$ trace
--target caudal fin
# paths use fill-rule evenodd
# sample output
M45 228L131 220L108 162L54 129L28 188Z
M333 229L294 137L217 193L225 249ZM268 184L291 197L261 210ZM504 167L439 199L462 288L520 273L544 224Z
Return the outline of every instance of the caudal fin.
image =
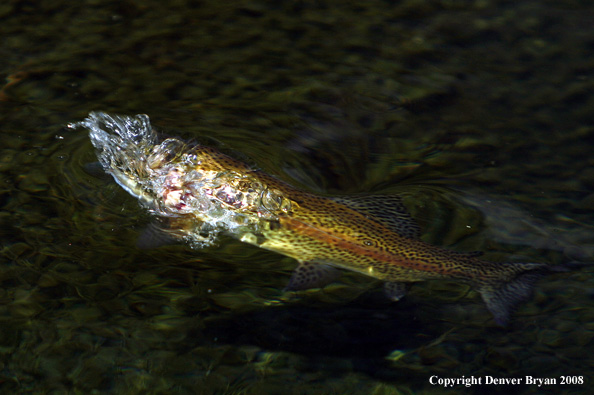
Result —
M502 280L498 282L492 282L480 284L477 288L481 295L488 309L493 315L496 323L500 325L504 326L508 323L511 312L516 308L518 304L526 300L531 296L534 285L538 280L546 274L546 265L535 263L511 263L509 267L512 271L518 274L510 280Z

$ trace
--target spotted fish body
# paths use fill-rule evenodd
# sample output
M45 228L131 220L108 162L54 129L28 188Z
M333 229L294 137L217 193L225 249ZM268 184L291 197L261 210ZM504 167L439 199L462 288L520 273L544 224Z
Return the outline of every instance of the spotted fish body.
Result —
M296 259L300 263L288 284L289 291L323 286L337 277L336 268L348 269L385 281L386 294L396 301L404 294L404 283L436 279L456 280L470 284L478 290L499 324L505 324L513 307L530 295L532 285L543 273L545 265L537 263L495 263L482 260L475 254L460 253L428 244L418 239L418 228L396 196L359 197L325 197L302 191L211 148L200 145L189 145L173 137L160 142L146 116L126 117L92 112L88 118L72 127L84 126L90 130L90 136L103 167L123 187L157 215L168 220L163 231L173 238L184 239L196 248L211 244L219 233L226 233L240 240Z

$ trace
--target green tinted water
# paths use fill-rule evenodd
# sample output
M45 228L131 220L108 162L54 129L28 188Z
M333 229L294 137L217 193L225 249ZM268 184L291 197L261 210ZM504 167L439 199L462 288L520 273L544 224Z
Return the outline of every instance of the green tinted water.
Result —
M293 298L281 293L296 262L228 239L201 252L179 245L141 251L134 244L150 218L127 193L91 165L96 159L87 135L64 127L95 110L129 114L145 113L165 132L212 144L295 185L320 193L401 193L425 231L424 240L458 249L485 251L488 259L547 262L554 265L591 261L594 235L591 223L594 204L592 77L593 10L589 2L411 1L397 2L225 2L119 2L11 1L1 6L0 174L0 387L3 393L282 393L443 393L443 389L429 382L430 377L527 377L591 376L594 325L590 266L546 278L538 284L534 298L520 308L508 328L496 328L476 293L456 283L436 282L414 285L406 298L394 305L384 299L378 283L349 273L329 287ZM455 387L451 391L539 392L536 385ZM548 387L551 392L582 392L589 384Z

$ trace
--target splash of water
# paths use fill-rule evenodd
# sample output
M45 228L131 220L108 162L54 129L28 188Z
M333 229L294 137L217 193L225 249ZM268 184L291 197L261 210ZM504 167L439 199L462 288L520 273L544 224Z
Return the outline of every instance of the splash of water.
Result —
M146 162L152 148L157 142L156 132L152 129L148 116L144 115L138 115L134 117L111 115L100 112L91 112L87 118L80 122L67 125L71 128L83 127L89 130L89 136L97 154L98 159L105 171L113 176L116 181L128 192L150 206L151 200L145 191L152 189L152 185L146 185L150 175L147 169Z
M201 168L200 146L189 146L179 139L168 138L160 142L157 134L146 115L127 116L113 115L100 112L94 112L81 122L70 124L70 128L84 127L89 130L89 135L100 162L106 172L112 175L117 183L137 199L153 213L163 218L174 219L175 236L180 236L195 247L202 247L214 243L218 234L224 231L240 238L244 236L249 237L259 232L259 222L241 210L249 204L259 204L262 196L266 197L268 193L259 189L254 184L254 194L247 196L237 191L236 184L247 181L243 175L222 170L210 170Z

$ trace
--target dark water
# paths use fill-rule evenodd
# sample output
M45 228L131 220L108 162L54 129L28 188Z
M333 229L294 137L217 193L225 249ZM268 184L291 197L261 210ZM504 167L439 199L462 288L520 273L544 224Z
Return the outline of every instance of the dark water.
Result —
M0 168L0 388L3 393L399 394L404 393L585 393L592 386L594 359L594 302L592 269L594 189L594 60L594 5L588 1L319 1L103 1L15 1L0 4ZM145 113L165 132L209 143L309 191L333 194L400 192L425 231L424 240L461 250L481 250L492 260L534 261L573 267L541 280L532 299L520 307L507 328L496 327L475 291L451 282L417 283L397 305L384 300L378 282L349 273L327 288L294 297L281 293L296 262L228 239L200 252L181 245L141 251L134 244L150 218L126 192L92 166L95 157L86 133L64 127L96 110L127 114ZM430 384L430 378L521 378L523 384L442 387ZM557 379L557 385L526 385L526 376ZM582 384L561 384L561 376L569 376Z

